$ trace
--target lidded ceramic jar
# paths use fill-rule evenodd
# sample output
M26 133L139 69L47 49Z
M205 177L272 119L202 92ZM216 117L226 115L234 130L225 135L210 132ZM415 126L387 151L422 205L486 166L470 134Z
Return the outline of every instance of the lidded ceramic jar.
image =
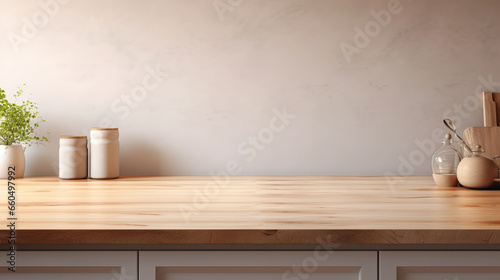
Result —
M60 144L59 153L59 178L64 179L83 179L87 178L88 172L88 159L87 136L64 135L60 137L59 146Z
M484 155L484 150L478 144L474 150L473 150L471 155L463 159L460 163L457 170L457 176L458 180L463 187L474 188L485 188L490 187L499 174L497 165L494 160Z
M90 132L90 177L93 179L110 179L119 177L119 140L118 142L119 135L118 128L92 128Z
M432 156L432 164L433 178L436 184L441 187L454 187L458 186L457 173L457 168L460 162L461 156L457 150L452 144L451 138L451 134L446 134L443 142L443 146L437 149Z

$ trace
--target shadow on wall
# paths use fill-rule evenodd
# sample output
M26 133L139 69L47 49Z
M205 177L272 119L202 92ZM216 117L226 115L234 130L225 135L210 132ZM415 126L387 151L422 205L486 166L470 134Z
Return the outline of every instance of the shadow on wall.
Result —
M35 145L26 148L25 154L26 160L26 170L25 177L34 176L58 176L58 169L59 161L58 163L59 135L57 138L51 137L50 142L40 146Z
M163 175L161 170L165 170L164 163L165 165L166 160L162 153L149 143L142 141L133 141L135 142L120 143L120 175L124 174L129 175L151 176L158 175Z

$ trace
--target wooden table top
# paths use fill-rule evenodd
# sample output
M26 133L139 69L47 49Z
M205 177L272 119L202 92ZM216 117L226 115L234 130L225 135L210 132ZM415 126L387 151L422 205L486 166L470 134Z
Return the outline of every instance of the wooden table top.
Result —
M390 177L306 176L246 176L219 178L203 176L160 176L156 177L123 177L112 180L61 180L55 177L35 177L16 180L16 227L18 244L315 244L322 238L330 243L353 244L500 244L500 191L436 187L431 176ZM0 217L8 225L7 180L0 180L4 187L0 195ZM0 242L5 245L9 231L4 228L0 232Z

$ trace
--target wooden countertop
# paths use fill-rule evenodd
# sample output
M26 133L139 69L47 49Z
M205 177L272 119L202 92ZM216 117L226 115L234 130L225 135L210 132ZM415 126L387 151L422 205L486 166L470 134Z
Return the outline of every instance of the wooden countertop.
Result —
M36 177L16 180L16 227L18 244L315 244L321 242L344 244L500 244L500 191L474 190L462 188L442 188L435 186L431 176L391 177L303 176L247 176L222 178L177 176L153 177L123 177L113 180L60 180L55 177ZM0 196L0 217L7 226L7 180L0 180L4 186ZM6 244L8 232L4 225L0 231L0 244Z

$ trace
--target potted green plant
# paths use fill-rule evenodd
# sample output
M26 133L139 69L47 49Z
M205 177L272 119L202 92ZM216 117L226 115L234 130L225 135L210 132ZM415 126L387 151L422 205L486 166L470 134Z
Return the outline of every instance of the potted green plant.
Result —
M28 99L23 101L18 104L18 98L24 93L20 86L14 96L14 102L10 102L7 98L5 91L0 88L0 178L8 178L9 171L15 171L10 173L11 174L15 173L15 178L23 178L25 169L25 158L24 151L26 147L35 144L39 145L49 140L46 136L39 137L35 131L40 125L44 121L41 117L38 111L38 104Z

